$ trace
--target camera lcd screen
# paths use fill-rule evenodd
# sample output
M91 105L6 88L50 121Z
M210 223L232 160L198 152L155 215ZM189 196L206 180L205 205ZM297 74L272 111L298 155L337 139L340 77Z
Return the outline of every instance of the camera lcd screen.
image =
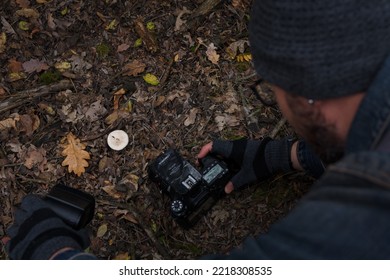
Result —
M217 164L209 170L203 177L203 178L209 185L223 170L223 168L219 165Z

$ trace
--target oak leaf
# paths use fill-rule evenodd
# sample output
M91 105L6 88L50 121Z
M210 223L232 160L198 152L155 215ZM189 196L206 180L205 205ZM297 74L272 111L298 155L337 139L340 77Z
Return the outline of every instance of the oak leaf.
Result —
M85 168L89 165L87 161L90 157L89 153L85 150L86 146L77 138L70 132L66 137L66 144L62 145L64 149L61 154L67 158L62 162L62 166L68 166L68 171L69 173L73 172L78 176L85 172Z

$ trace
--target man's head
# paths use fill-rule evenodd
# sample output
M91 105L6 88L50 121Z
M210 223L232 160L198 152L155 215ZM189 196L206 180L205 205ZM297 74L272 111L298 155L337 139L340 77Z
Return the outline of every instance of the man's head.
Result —
M316 0L254 0L249 30L252 53L256 70L263 79L273 85L279 104L284 114L297 131L324 154L333 156L343 150L349 127L365 92L388 55L390 48L390 1L384 0L367 1L363 0L324 1Z

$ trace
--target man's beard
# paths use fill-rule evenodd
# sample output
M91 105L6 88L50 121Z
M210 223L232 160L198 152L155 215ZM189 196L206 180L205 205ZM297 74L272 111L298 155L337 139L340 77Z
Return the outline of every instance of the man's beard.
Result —
M335 134L333 127L329 125L313 124L312 123L304 125L304 137L311 146L316 153L321 159L325 165L331 164L336 162L342 158L344 154L344 144L342 140Z

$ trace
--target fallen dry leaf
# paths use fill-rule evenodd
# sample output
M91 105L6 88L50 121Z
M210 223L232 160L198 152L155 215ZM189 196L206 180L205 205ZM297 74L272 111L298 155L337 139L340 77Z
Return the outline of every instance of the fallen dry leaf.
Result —
M130 48L130 45L126 44L122 44L117 47L117 52L119 53L125 51Z
M123 67L123 75L134 76L135 76L145 71L146 65L142 62L138 60L133 60L133 61L127 64Z
M19 16L27 18L31 18L36 19L39 17L39 13L34 9L28 8L23 8L23 9L16 11L16 15Z
M131 257L130 257L128 252L124 252L126 253L120 253L116 255L113 259L116 260L131 260Z
M192 108L189 115L184 122L184 125L187 126L191 125L195 123L197 114L199 110L198 108Z
M114 107L113 105L114 110L120 109L119 108L119 102L122 96L125 95L126 92L125 89L122 88L120 89L115 92L114 93Z
M30 114L22 114L24 115L20 115L19 127L19 131L25 132L27 136L31 136L35 130L36 131L39 128L40 124L40 120L38 116L33 114L29 115Z
M102 188L104 192L105 192L113 198L115 199L119 199L123 197L124 195L124 194L116 190L115 186L109 181L105 180L107 181L104 181L105 186L103 187Z
M28 0L17 0L15 1L21 9L22 8L28 8L30 5L30 1Z
M22 65L24 70L28 73L39 72L49 69L49 66L45 63L36 59L30 59L32 60L23 63Z
M46 154L46 150L42 148L36 148L35 146L31 146L28 151L26 157L24 164L28 169L32 169L34 166L38 166L40 171L42 172L44 171L44 167L47 163Z
M214 43L209 43L211 44L207 47L206 54L208 59L214 64L218 64L219 59L220 55L217 54L216 49L217 49L214 45Z
M108 229L108 228L107 224L103 224L98 228L97 233L97 237L99 237L99 238L104 236L106 233Z
M238 52L242 54L243 53L245 52L246 45L249 45L249 41L247 40L239 40L230 44L226 49L226 51L232 60L233 59L237 57Z
M7 37L5 32L1 32L3 33L0 33L0 54L4 52L6 48L6 45Z
M61 154L67 158L62 162L62 166L68 166L68 173L74 172L78 176L85 172L85 168L89 165L87 161L90 157L89 153L85 150L86 146L77 138L70 132L66 137L66 143L62 145L64 149Z
M1 120L0 123L0 131L5 129L14 128L16 127L16 121L20 119L12 118L6 118L8 119Z
M8 61L8 68L11 73L17 73L23 71L23 68L22 63L13 58Z
M183 15L192 13L192 12L185 7L181 10L180 9L178 15L176 19L174 31L180 31L181 27L186 23L186 21L182 19Z

